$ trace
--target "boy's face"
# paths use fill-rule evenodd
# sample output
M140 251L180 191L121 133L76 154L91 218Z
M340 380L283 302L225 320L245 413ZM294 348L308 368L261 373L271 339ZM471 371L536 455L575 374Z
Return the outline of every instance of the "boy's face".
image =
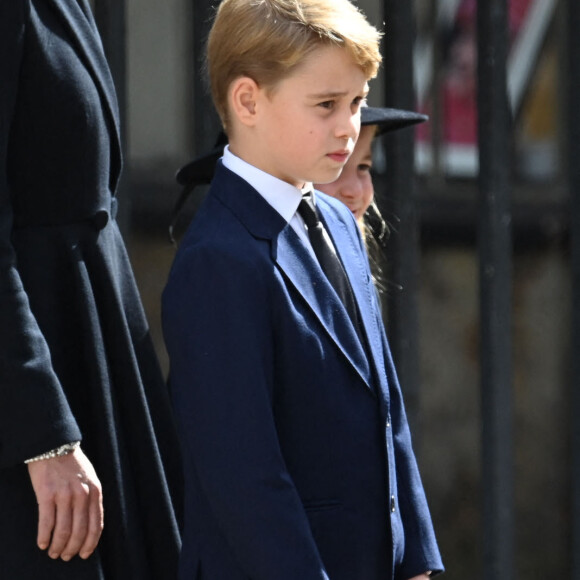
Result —
M331 46L318 48L304 61L292 75L284 79L270 93L261 89L256 105L256 139L259 152L251 162L263 170L299 188L306 182L326 183L336 180L352 152L360 129L360 107L368 91L367 79L362 71L353 61L345 49Z
M372 156L371 145L377 126L362 126L354 151L337 180L331 183L315 186L320 190L338 199L348 206L358 221L363 217L373 198L374 191L371 173L372 163Z

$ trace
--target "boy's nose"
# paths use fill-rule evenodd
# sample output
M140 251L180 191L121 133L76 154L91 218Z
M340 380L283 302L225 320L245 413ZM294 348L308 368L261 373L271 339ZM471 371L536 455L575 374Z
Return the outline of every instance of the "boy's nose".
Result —
M356 140L359 134L360 130L360 110L358 113L354 114L349 110L343 117L337 128L337 136L341 138L346 138Z

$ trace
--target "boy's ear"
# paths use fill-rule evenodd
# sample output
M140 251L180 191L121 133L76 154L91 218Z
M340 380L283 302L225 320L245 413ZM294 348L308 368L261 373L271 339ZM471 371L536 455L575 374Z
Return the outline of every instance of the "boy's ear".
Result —
M240 77L233 81L230 91L230 104L233 115L244 125L249 126L253 126L256 118L256 105L260 91L259 87L255 81L249 77Z

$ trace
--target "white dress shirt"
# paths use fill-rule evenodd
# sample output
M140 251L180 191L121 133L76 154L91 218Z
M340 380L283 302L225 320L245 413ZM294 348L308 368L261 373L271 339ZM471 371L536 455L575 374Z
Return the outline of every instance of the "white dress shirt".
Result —
M316 259L314 252L310 243L306 227L303 220L297 211L303 192L313 191L312 183L306 183L302 190L259 169L238 157L229 150L229 146L226 145L222 159L224 166L248 182L283 219L292 227Z

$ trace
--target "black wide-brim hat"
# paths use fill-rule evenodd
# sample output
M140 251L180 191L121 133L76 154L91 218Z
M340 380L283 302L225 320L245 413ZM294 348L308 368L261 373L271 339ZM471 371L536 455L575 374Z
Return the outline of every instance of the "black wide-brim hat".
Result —
M426 115L407 110L379 107L361 107L361 126L374 125L378 126L377 135L397 130L429 120ZM216 163L223 153L224 148L228 141L226 134L221 131L212 150L188 163L178 170L175 178L180 185L196 186L210 183L213 177Z
M219 159L223 154L223 151L228 142L228 138L224 132L220 131L214 147L208 152L196 158L179 169L176 174L176 180L181 185L200 185L210 183L213 178L216 164Z
M361 126L376 125L378 128L377 135L398 130L413 125L424 122L428 120L428 116L420 113L398 109L381 107L361 107Z

